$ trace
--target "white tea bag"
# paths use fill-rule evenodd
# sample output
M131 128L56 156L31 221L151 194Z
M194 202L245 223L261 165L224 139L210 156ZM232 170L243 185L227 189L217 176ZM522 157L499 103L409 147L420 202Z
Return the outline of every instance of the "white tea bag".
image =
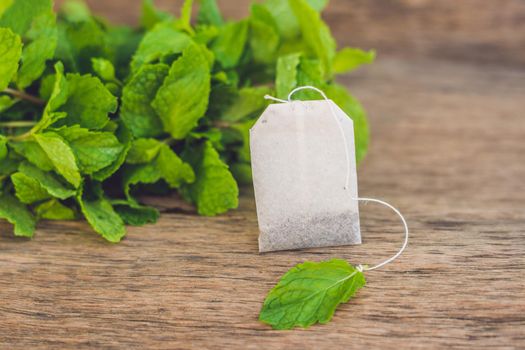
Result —
M339 107L330 100L296 101L269 105L250 131L250 140L253 180L260 233L259 238L259 252L315 247L360 244L361 240L359 221L357 183L353 122Z

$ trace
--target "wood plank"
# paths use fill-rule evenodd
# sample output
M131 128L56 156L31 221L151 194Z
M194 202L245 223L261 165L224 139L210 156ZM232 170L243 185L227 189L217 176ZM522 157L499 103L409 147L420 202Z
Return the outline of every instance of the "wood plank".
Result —
M153 348L166 349L207 348L252 349L328 348L333 349L481 348L516 349L525 347L525 300L524 267L525 183L523 102L525 71L442 63L430 60L407 61L381 58L378 63L342 80L369 109L372 126L372 148L359 170L360 195L383 198L399 207L407 217L412 231L410 244L405 254L384 269L367 273L368 284L350 302L339 307L332 322L306 330L274 331L256 320L265 294L290 267L303 261L341 257L353 263L374 263L396 251L402 238L400 223L391 212L371 204L361 207L364 241L362 246L316 249L258 255L257 250L257 223L250 189L245 189L239 210L214 218L197 217L173 198L150 199L165 210L158 224L129 229L128 237L118 246L106 243L81 222L45 222L40 224L35 238L31 242L11 237L9 224L0 223L0 348L11 349Z

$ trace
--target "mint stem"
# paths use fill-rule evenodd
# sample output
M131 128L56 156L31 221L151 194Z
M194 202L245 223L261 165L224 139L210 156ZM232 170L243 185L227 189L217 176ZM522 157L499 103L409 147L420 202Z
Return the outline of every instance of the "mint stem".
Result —
M45 105L46 101L32 95L26 93L22 91L9 88L7 88L3 90L3 92L11 95L14 97L28 101L38 105Z

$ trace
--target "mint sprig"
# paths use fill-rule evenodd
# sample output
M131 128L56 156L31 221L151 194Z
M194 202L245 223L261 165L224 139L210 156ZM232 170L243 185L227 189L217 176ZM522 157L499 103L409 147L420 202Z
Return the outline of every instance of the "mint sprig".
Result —
M354 119L356 134L356 151L358 161L364 156L369 141L365 111L343 86L334 83L335 74L350 71L373 60L374 53L352 48L337 50L336 43L320 12L327 4L327 0L269 0L252 5L249 17L236 21L225 20L214 0L201 0L195 22L189 21L194 1L186 0L179 14L173 15L156 9L152 0L144 0L139 28L115 26L91 14L88 7L80 1L65 2L56 14L51 0L15 0L0 6L0 217L13 223L15 235L32 237L38 219L66 220L84 217L95 231L110 242L118 242L126 235L125 225L139 225L156 222L159 212L140 203L140 195L146 193L162 194L175 190L195 206L200 215L216 215L238 207L238 183L249 183L251 179L249 143L249 130L267 104L263 97L267 93L282 97L298 85L314 85L322 89ZM301 91L296 98L319 99L314 93Z

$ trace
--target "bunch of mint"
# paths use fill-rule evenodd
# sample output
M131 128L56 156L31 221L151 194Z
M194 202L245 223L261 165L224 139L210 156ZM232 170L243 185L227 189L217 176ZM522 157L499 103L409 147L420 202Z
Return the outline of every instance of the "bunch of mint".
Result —
M252 6L249 17L239 21L225 21L214 0L200 0L196 23L191 23L192 1L186 0L178 17L155 9L151 0L144 0L140 28L112 25L102 18L93 15L82 2L66 2L58 14L54 13L52 0L6 0L0 2L0 217L14 224L14 235L32 237L38 219L66 220L84 217L94 229L108 241L119 242L125 234L125 225L140 225L157 221L159 214L157 209L141 205L136 196L145 192L161 194L175 188L185 200L194 203L200 215L218 215L238 206L238 183L249 183L251 179L248 131L266 104L263 95L270 94L283 98L296 86L313 85L322 89L355 120L357 159L362 159L367 147L368 133L365 113L360 104L341 86L334 82L334 75L352 70L374 59L374 53L348 47L337 51L335 41L319 13L326 5L327 0L270 0ZM309 91L299 93L298 99L319 99Z

